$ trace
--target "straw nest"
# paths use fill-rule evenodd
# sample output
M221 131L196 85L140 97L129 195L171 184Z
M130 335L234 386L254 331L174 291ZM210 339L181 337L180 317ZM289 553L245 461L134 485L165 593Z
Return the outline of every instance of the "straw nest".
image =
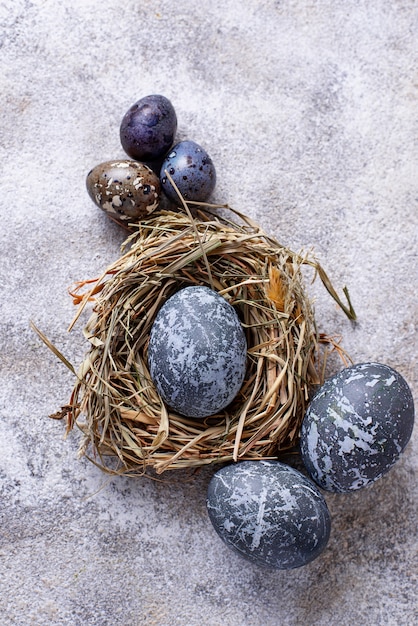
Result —
M76 379L69 403L52 418L67 418L67 433L76 425L83 431L80 452L108 473L144 474L149 469L158 474L166 470L248 459L277 458L297 445L300 425L312 391L323 380L324 354L321 343L341 351L336 341L318 334L311 302L304 289L303 266L310 266L349 318L355 316L346 291L347 307L339 298L319 263L311 256L293 252L265 234L259 226L242 214L234 211L232 220L216 214L209 205L194 208L193 219L190 211L162 211L137 225L122 247L122 256L97 279L78 284L71 294L79 307L70 329L88 302L93 301L93 310L84 332L90 347L77 373L55 348L56 353L74 372ZM206 285L221 294L236 310L246 333L248 348L246 377L239 393L227 410L203 420L186 418L174 412L162 402L150 378L147 362L147 349L150 330L159 308L178 289L192 285Z

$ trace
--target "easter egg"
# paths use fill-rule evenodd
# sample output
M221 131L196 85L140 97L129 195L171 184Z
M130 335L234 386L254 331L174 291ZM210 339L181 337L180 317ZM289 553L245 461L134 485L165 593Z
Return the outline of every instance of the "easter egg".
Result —
M120 127L120 138L123 149L130 157L142 161L152 161L164 157L167 152L173 144L177 126L177 119L173 104L165 97L154 93L139 100L129 108L122 120Z
M158 207L160 196L160 182L158 177L147 165L131 160L116 160L102 163L93 168L87 175L86 184L89 195L95 204L113 218L123 222L127 222L147 217Z
M393 368L379 363L361 363L347 368L327 380L313 398L302 422L300 443L302 459L311 478L324 489L335 492L346 492L359 489L372 483L391 469L405 448L412 434L414 419L414 407L412 393L404 378Z
M246 372L246 338L236 311L225 299L214 291L204 286L192 286L181 289L168 299L158 312L151 329L148 350L148 362L151 377L161 397L172 409L185 416L201 418L218 413L230 404L240 390Z
M319 556L326 546L329 538L331 525L329 512L324 498L314 484L297 470L278 461L261 460L259 461L244 461L226 466L216 472L210 481L207 494L207 507L209 516L215 530L223 541L233 550L248 560L260 566L278 569L291 569L305 565Z
M178 202L179 198L175 189L168 177L167 172L185 200L196 201L205 201L211 195L216 183L216 171L213 163L209 155L203 148L193 141L182 141L175 145L170 151L162 164L160 176L162 188L168 198L174 202Z

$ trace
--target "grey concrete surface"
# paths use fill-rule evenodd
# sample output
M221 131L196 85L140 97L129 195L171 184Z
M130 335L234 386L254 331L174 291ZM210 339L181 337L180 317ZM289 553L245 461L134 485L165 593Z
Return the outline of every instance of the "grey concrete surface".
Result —
M46 417L67 401L73 378L28 328L31 318L76 366L86 350L82 330L87 313L70 334L66 329L75 311L66 288L76 280L97 276L117 256L124 234L88 199L84 181L88 170L99 162L124 156L117 131L125 109L145 94L162 93L172 100L179 118L178 138L198 141L210 152L219 173L214 199L228 203L259 221L274 236L295 250L313 248L339 290L347 284L360 321L353 328L318 284L311 285L320 330L343 336L343 344L355 361L379 360L394 367L407 378L417 400L417 268L418 4L413 0L256 0L196 2L156 0L32 0L3 0L0 7L0 162L1 207L0 340L0 625L137 626L321 626L330 625L411 626L418 623L417 428L401 460L389 475L367 489L348 496L326 496L333 522L330 543L322 556L306 567L287 572L262 570L233 555L216 537L205 511L205 492L212 470L192 475L171 475L169 481L109 479L87 461L77 459L77 433L64 440L64 426Z

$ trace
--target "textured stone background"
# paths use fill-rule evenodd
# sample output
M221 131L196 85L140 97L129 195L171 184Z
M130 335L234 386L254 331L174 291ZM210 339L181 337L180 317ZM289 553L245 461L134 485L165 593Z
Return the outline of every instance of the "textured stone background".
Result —
M418 622L417 430L400 462L387 477L366 490L347 496L326 496L334 523L328 550L310 566L289 572L263 571L232 554L216 537L205 511L205 494L211 471L189 477L175 475L169 483L106 478L91 463L77 460L78 435L63 440L63 425L46 417L67 401L73 378L28 328L31 318L77 366L86 350L81 331L85 316L70 335L65 331L75 311L66 290L73 281L98 275L118 254L124 234L88 199L84 181L89 168L104 160L124 156L117 136L121 117L132 103L148 93L162 93L172 100L179 118L178 139L191 138L207 148L219 170L215 200L227 202L261 222L270 233L294 249L314 249L339 291L347 283L360 321L353 328L318 284L313 285L319 329L344 336L343 344L355 361L380 360L398 369L408 380L417 399L417 260L418 6L414 0L255 0L196 2L156 0L32 0L4 0L0 6L1 313L0 318L0 621L2 625L158 626L411 625Z

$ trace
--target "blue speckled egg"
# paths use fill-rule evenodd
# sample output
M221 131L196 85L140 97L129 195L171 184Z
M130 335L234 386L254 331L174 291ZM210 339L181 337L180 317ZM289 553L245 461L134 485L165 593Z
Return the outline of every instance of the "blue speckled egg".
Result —
M185 416L202 418L218 413L230 404L239 391L245 375L247 346L244 332L237 314L232 306L221 296L214 291L204 286L193 286L182 289L169 298L159 311L151 328L148 352L148 359L150 374L161 397L175 411Z
M395 463L406 446L412 434L414 419L414 407L412 394L408 385L401 375L389 366L377 363L364 363L349 367L327 380L314 397L305 415L301 428L301 454L307 470L316 483L328 491L345 492L362 488L384 475Z
M209 484L207 498L207 506L210 519L216 531L225 543L242 556L258 565L278 569L290 569L302 566L319 556L326 546L329 538L331 525L329 512L325 500L314 484L297 470L278 461L265 460L261 461L244 461L224 467L215 473Z
M175 145L167 155L162 165L161 169L160 178L163 190L169 199L175 202L180 202L176 191L166 175L166 171L169 173L174 183L178 188L184 199L194 201L206 201L214 189L216 182L216 172L212 160L206 151L196 143L192 141L182 141Z

